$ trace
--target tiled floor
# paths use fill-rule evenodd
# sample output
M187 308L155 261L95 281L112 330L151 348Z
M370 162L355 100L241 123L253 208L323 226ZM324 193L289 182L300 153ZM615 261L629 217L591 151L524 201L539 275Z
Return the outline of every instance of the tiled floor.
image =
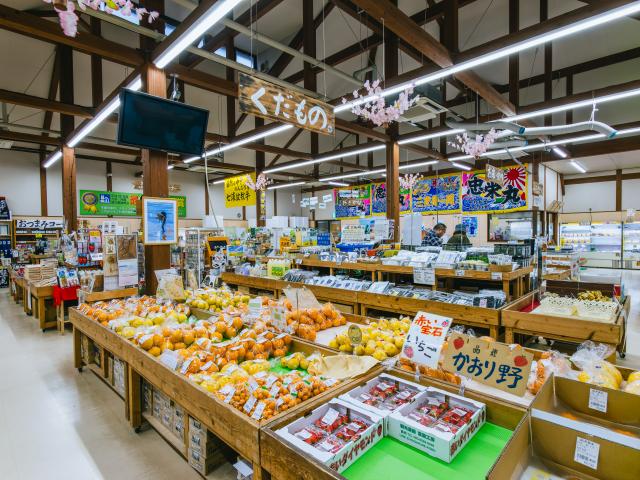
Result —
M72 367L72 335L61 336L53 330L42 333L33 318L25 316L21 307L14 304L6 290L0 293L0 412L0 480L60 479L69 480L111 479L126 480L201 479L190 466L151 429L138 435L129 428L124 418L124 405L116 395L90 372L79 373ZM640 271L623 273L623 279L633 300L629 322L628 355L621 363L640 368ZM209 477L217 479L235 479L233 468L227 463Z
M5 289L0 292L0 410L0 479L5 480L77 480L108 479L129 480L202 479L155 431L149 430L136 435L124 419L124 405L121 399L89 371L78 373L72 362L72 336L68 333L61 337L54 329L42 333L33 318L25 316L21 307L13 302ZM208 478L235 479L235 470L227 463Z

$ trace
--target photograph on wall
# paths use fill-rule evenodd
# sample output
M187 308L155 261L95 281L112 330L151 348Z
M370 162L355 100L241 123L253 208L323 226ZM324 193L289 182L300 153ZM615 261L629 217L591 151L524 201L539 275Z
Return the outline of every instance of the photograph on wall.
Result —
M477 237L478 233L478 216L462 216L461 222L465 229L466 233L468 237Z
M350 218L358 218L371 215L371 184L362 186L334 189L335 215L335 219Z
M419 180L413 188L412 196L413 212L418 213L450 213L459 212L461 208L460 197L460 174L429 177Z
M177 201L174 199L149 197L142 197L143 207L142 211L143 215L143 243L146 245L167 245L177 243L178 230Z
M523 210L527 209L527 186L528 178L526 166L502 167L504 171L504 186L486 180L485 171L477 171L462 174L462 212L505 212Z

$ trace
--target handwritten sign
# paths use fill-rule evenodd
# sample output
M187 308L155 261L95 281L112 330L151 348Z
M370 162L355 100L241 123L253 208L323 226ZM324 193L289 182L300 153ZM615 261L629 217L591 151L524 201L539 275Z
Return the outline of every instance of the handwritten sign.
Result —
M434 285L435 283L435 269L431 267L421 267L413 266L413 282L417 284Z
M240 175L226 179L225 179L224 184L225 206L226 208L247 206L252 206L256 205L256 192L246 185L246 178L249 174L255 183L255 172L251 172L253 173Z
M324 102L272 83L247 75L239 73L239 99L241 112L272 120L292 124L297 127L328 135L335 135L335 117L332 106Z
M321 306L314 294L305 287L301 288L284 287L283 291L286 297L291 303L293 307L293 310L304 309L319 309Z
M454 334L449 338L447 347L444 352L443 369L472 379L480 383L486 384L518 396L524 395L534 355L520 348L513 349L508 345L468 336L463 334Z
M406 358L413 362L433 368L437 368L441 350L448 331L452 322L451 318L420 311L422 312L418 312L411 325L403 346L401 356Z

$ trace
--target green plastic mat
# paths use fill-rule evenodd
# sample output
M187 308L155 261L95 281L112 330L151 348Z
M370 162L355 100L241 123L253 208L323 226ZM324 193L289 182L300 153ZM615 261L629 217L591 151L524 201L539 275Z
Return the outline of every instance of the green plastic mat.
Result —
M451 463L446 463L391 437L385 437L376 444L341 474L349 480L407 479L416 480L463 480L484 479L488 471L498 457L513 433L511 430L487 422L464 447Z

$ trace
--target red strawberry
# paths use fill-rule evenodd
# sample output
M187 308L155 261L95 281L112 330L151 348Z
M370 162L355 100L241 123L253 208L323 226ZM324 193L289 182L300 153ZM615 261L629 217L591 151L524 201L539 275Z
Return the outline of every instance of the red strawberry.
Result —
M453 342L453 344L456 350L458 350L464 347L465 342L464 341L462 338L458 337Z
M408 346L404 348L404 354L410 359L413 357L414 353L412 347Z
M528 363L528 361L526 357L522 356L518 356L514 358L514 365L518 367L523 367L527 365Z

